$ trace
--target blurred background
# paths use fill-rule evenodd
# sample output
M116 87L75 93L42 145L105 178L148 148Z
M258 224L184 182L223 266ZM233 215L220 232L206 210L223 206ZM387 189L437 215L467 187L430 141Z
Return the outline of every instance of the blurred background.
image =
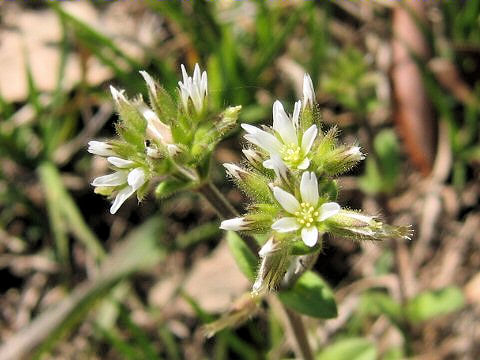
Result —
M235 330L225 330L212 339L205 339L201 326L226 311L233 300L251 286L238 270L223 240L215 214L198 195L186 193L159 202L152 194L141 205L130 199L114 217L108 213L109 202L92 192L91 179L107 172L107 163L86 153L88 140L114 137L115 116L108 86L123 88L130 97L147 91L138 70L146 70L174 93L183 63L191 70L196 62L208 71L210 106L220 109L228 105L242 105L241 122L271 124L271 104L279 98L290 113L301 92L304 72L311 74L326 128L338 125L343 142L358 143L367 154L367 161L340 179L342 205L376 214L391 223L412 225L415 232L411 242L357 243L330 237L314 269L334 288L339 317L326 321L306 319L311 344L319 359L480 359L480 186L479 182L480 46L480 1L324 1L304 0L76 1L1 1L0 7L0 358L99 359L293 359L292 339L284 324L284 314L272 298L257 317ZM217 149L213 166L214 181L241 212L246 200L225 177L220 163L241 160L241 131L236 131Z

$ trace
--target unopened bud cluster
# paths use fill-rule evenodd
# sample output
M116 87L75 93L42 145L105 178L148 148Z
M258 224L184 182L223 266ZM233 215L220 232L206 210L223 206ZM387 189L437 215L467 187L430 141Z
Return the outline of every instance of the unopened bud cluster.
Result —
M180 65L184 81L179 81L178 98L173 97L164 89L145 71L139 71L145 81L148 92L148 102L140 96L130 100L121 89L110 88L119 117L116 127L118 138L106 141L90 141L88 151L93 154L106 158L113 172L109 175L101 176L93 180L92 185L96 187L95 192L114 198L110 211L113 215L130 196L136 193L139 201L144 197L153 179L161 181L156 190L157 197L167 196L179 190L194 187L201 183L208 174L209 159L214 148L227 132L236 126L240 106L229 107L219 114L210 110L208 104L208 80L206 71L202 72L197 63L192 78L188 75L184 65Z
M271 127L257 127L247 124L242 124L242 128L246 131L245 139L252 145L243 150L246 160L243 165L231 164L224 164L228 174L251 200L247 213L242 217L223 221L220 228L227 230L250 232L254 234L268 234L269 239L259 253L261 261L253 288L256 293L273 289L280 283L293 258L293 248L300 241L304 243L306 253L320 251L322 246L322 235L327 233L357 240L382 240L388 238L409 238L410 232L409 227L398 227L386 225L375 217L342 208L336 201L337 195L337 185L334 177L347 171L365 158L358 146L354 144L349 146L338 144L336 127L324 133L320 130L320 116L311 79L306 73L304 78L303 99L295 102L293 114L288 114L279 100L273 103L273 123Z

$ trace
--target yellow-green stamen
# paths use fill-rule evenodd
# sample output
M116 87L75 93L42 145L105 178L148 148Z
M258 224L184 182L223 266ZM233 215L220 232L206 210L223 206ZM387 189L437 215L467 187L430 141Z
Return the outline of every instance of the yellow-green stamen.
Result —
M309 203L302 202L300 205L300 209L293 214L296 216L298 222L304 227L309 227L313 225L316 221L319 215L318 209L317 211L314 206L313 206Z

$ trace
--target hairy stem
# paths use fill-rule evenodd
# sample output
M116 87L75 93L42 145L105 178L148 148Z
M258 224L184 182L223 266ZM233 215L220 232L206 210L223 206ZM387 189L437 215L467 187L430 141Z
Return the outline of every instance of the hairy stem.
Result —
M221 220L237 217L240 215L236 210L230 203L222 194L216 186L210 182L206 182L197 188L197 190L209 203L216 212ZM242 238L253 253L257 254L259 250L258 244L254 238L250 236L242 235Z
M225 197L221 193L215 185L210 182L206 182L197 188L197 190L209 203L215 210L220 218L221 219L226 219L236 217L239 215L235 209ZM301 317L293 311L284 306L293 334L297 343L298 349L301 355L304 360L313 360L313 357L306 333L306 331ZM253 253L258 254L259 247L256 241L252 237L243 235L242 238Z

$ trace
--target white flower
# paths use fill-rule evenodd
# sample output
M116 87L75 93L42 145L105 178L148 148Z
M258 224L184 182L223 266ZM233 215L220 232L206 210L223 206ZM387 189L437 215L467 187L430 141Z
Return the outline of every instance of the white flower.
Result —
M248 124L242 124L242 128L249 133L243 137L268 152L270 156L277 155L290 168L303 170L307 169L310 163L308 156L318 132L317 126L313 125L306 130L303 134L300 133L299 124L299 118L301 107L301 101L296 102L293 117L290 119L279 100L273 104L273 130L277 136Z
M110 174L98 177L93 180L92 185L98 187L119 187L119 191L117 193L110 209L111 214L115 214L122 204L146 182L146 172L141 168L136 168L130 171L126 170L120 170ZM117 165L126 165L127 160L111 157L110 156L107 160L115 166L122 167Z
M312 81L309 75L305 73L304 77L303 86L303 106L304 108L308 106L312 107L315 102L315 94Z
M179 86L181 99L185 110L188 110L188 100L191 99L195 109L197 112L201 112L204 108L204 102L207 95L208 87L207 73L204 70L200 75L200 69L197 63L194 69L193 77L188 76L184 65L182 63L181 67L183 78L183 82L179 81L178 84Z
M287 174L288 170L287 168L281 159L278 155L272 155L270 159L263 161L263 165L265 168L274 170L275 173L277 178L279 178L288 183L288 179Z
M104 156L113 156L117 154L112 150L112 146L109 144L105 142L97 141L91 141L88 143L88 147L89 146L87 151L95 155Z
M107 158L107 161L112 165L118 168L127 168L131 167L134 163L134 162L130 160L126 160L118 157L112 156L111 156Z
M173 138L170 126L162 122L154 111L141 102L138 106L138 110L140 111L147 122L146 134L148 138L163 146L165 146L169 155L173 156L179 152L180 152L180 148L173 143ZM149 150L147 146L147 156ZM155 158L157 156L150 156Z
M221 222L220 229L227 230L236 231L240 231L247 230L250 223L249 221L242 217L238 217L231 219L225 220Z
M322 203L319 201L318 184L317 178L313 172L303 172L300 185L301 203L291 194L278 187L274 187L273 191L276 199L284 209L293 216L280 218L272 225L272 229L282 233L300 230L303 242L308 246L312 247L316 244L319 234L318 226L327 219L335 215L340 211L340 207L337 203L333 202Z

